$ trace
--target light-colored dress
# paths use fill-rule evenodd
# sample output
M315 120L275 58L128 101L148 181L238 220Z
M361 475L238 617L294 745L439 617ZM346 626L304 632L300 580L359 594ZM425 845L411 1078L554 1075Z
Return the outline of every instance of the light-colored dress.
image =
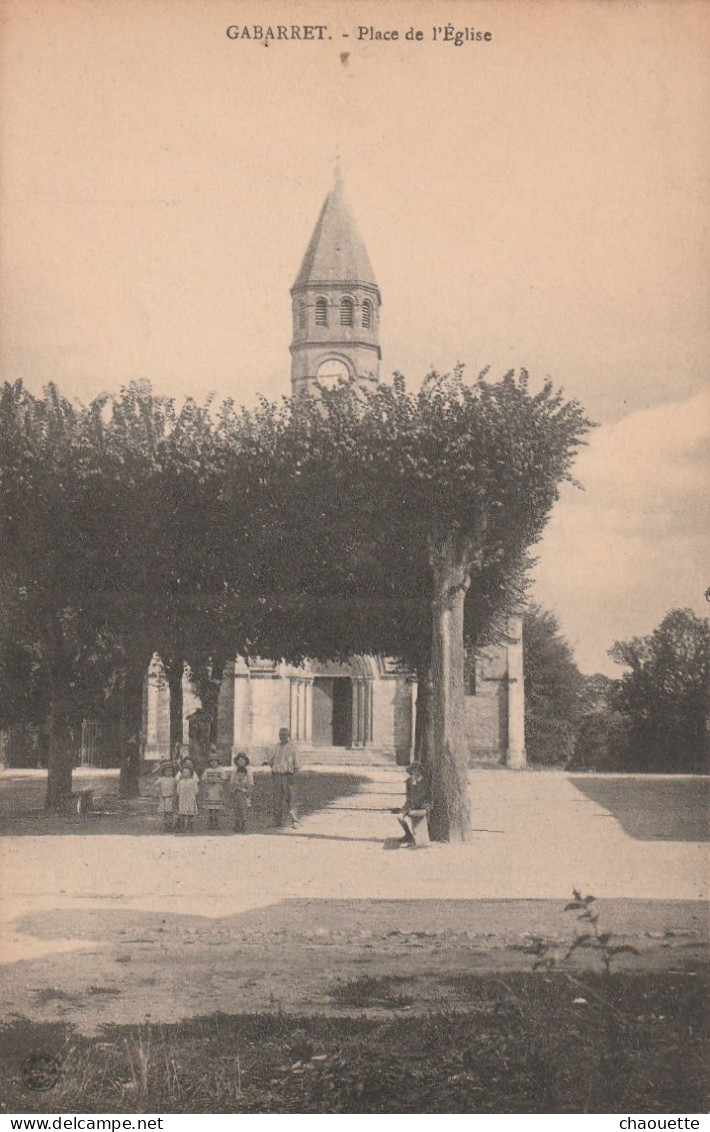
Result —
M198 791L198 780L194 776L190 778L180 778L177 783L178 805L178 814L183 815L192 816L198 813L197 797Z

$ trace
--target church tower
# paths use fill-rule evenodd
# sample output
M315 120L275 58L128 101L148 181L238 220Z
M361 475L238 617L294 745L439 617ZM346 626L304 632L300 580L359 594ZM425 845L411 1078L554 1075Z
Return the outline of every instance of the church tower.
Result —
M293 394L312 390L317 382L331 387L342 377L363 384L379 381L379 314L381 298L369 258L346 198L342 178L338 170L333 188L326 198L295 282L291 289L293 325L291 380Z

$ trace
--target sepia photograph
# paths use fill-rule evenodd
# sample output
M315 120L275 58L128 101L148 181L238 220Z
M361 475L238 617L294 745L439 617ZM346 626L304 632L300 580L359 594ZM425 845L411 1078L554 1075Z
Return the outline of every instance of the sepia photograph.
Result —
M3 1128L173 1129L253 1114L464 1114L477 1120L562 1115L571 1128L707 1128L710 790L710 386L710 5L692 0L0 0L0 1118Z

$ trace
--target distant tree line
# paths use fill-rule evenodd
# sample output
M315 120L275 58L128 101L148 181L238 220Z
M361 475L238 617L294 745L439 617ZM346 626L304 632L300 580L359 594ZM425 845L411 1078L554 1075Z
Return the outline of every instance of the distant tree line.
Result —
M524 669L526 685L526 745L529 759L534 763L604 771L672 773L707 773L710 769L710 623L685 608L668 612L658 627L647 637L615 642L609 654L624 670L616 680L601 674L583 676L577 668L571 648L561 634L557 620L550 612L531 606L524 621Z

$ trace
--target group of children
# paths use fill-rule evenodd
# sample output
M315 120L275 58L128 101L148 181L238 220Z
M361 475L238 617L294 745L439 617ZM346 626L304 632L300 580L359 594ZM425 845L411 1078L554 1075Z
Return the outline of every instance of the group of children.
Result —
M200 812L200 804L204 804L208 815L209 827L215 829L219 828L219 817L227 802L231 806L234 832L244 832L253 788L253 776L249 768L250 760L243 751L236 756L231 773L227 778L216 753L211 755L208 766L200 778L192 761L188 758L179 764L164 762L159 769L157 781L158 812L163 816L165 832L192 831L195 816Z
M160 765L157 780L158 811L163 817L165 832L192 830L195 816L201 811L198 799L202 800L208 815L209 829L219 829L219 816L228 801L231 805L234 832L245 832L253 787L253 778L247 753L239 752L235 758L231 774L227 777L215 752L210 757L208 766L200 778L191 759L187 758L180 763L166 762ZM429 845L427 822L430 806L430 788L425 768L416 760L407 768L406 796L405 805L393 809L404 832L402 843L419 847Z

